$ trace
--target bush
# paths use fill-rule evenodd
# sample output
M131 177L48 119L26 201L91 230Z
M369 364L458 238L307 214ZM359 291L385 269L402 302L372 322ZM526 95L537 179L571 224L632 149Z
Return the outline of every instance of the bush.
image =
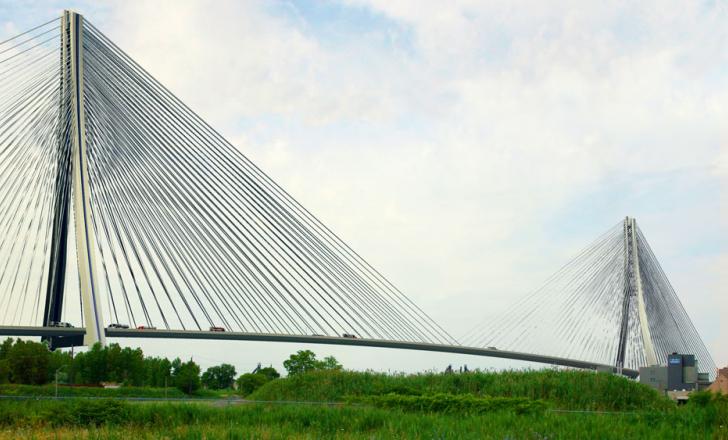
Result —
M257 372L258 374L262 374L266 376L269 380L272 380L280 377L280 373L274 368L270 366L268 367L259 368Z
M362 403L377 407L391 409L399 409L407 411L417 411L433 413L448 413L466 415L471 415L499 411L511 411L517 414L536 413L542 413L546 408L546 404L541 400L534 400L526 398L504 397L477 397L470 395L459 395L439 393L431 395L407 395L391 394L375 396L354 397L347 400L351 402Z
M117 388L109 388L78 386L69 386L59 385L57 394L61 397L90 397L113 398L138 397L151 398L183 398L188 396L176 388L168 388L134 387L124 386ZM32 396L36 397L55 396L56 392L55 386L51 384L40 386L5 384L0 386L0 395L11 396Z
M432 373L409 375L394 375L381 373L340 371L312 371L269 382L253 393L250 398L264 400L292 400L341 401L347 396L381 395L394 393L403 395L460 394L469 394L478 397L494 396L501 397L520 397L551 402L560 409L624 411L673 408L674 404L652 388L629 379L609 374L584 371L565 371L540 370L532 371L475 372L466 374L438 374Z
M243 396L247 396L251 394L270 380L268 376L260 373L247 373L242 375L237 379L236 383L238 392Z
M713 394L709 391L698 391L690 394L688 402L691 405L695 405L701 407L705 407L709 405L713 399Z
M232 387L236 373L235 367L226 363L208 368L202 376L201 381L207 388L215 390L226 389Z
M75 418L75 424L82 426L98 426L108 424L120 424L128 422L130 410L128 402L113 400L82 400L80 401L75 401L73 407L73 415Z

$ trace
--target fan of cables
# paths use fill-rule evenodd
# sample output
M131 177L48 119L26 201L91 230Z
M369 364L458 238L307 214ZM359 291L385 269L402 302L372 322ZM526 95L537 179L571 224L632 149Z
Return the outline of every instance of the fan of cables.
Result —
M504 314L471 330L463 339L465 345L487 347L589 361L617 366L621 340L625 341L623 367L634 369L647 365L647 353L642 331L635 289L629 286L629 241L625 237L626 223L619 223L582 251L552 276L539 288L515 303ZM636 229L636 245L640 279L651 343L659 363L666 363L668 354L675 352L695 354L702 371L715 371L714 363L640 229ZM625 294L633 297L625 301Z

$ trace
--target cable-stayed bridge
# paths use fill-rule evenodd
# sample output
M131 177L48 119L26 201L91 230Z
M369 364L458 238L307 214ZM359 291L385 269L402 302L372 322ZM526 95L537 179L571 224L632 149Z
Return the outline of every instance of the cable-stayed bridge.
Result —
M697 354L702 366L712 368L711 358L633 219L626 219L567 265L546 284L489 327L474 330L463 346L403 293L82 16L68 11L60 17L0 43L0 294L0 335L44 337L54 347L102 343L109 337L134 337L257 340L373 346L482 355L592 369L605 368L636 376L638 366L661 362L674 350Z

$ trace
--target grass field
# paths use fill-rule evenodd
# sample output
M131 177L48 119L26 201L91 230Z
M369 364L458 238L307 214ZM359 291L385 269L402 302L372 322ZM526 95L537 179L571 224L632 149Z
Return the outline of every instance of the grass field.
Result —
M707 414L699 408L681 409L679 413L641 413L629 414L561 413L552 412L520 415L509 410L465 417L454 414L424 413L390 409L344 406L338 407L303 405L245 405L229 407L216 407L200 404L134 404L122 402L82 401L78 403L25 401L21 402L3 403L0 418L0 438L55 438L58 433L63 438L85 437L100 438L302 438L443 438L452 439L479 438L591 438L614 439L637 438L728 438L728 431L708 423Z
M582 439L681 438L728 439L728 399L702 396L686 406L678 407L644 386L619 377L583 372L532 372L476 373L464 375L438 375L392 376L369 373L337 372L311 373L296 377L274 380L249 397L279 402L229 405L224 400L217 403L138 403L115 400L46 400L0 401L0 439L31 438L85 438L134 439L139 438L202 439L296 438L305 439L331 438L350 439L408 438L421 439ZM350 402L332 405L317 403L282 403L291 400Z

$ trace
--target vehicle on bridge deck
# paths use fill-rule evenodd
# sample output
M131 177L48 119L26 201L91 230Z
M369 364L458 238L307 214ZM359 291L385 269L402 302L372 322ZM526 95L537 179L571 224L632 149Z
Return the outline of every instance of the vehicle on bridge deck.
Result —
M137 327L137 330L157 330L157 328L153 326L147 326L141 325Z
M209 331L214 332L224 332L226 331L224 327L213 326L209 328Z
M59 322L53 321L49 323L50 328L51 327L71 328L75 327L71 324L66 322Z
M110 324L109 324L108 328L117 329L128 329L130 325L117 323L112 323Z
M346 338L357 339L357 336L353 334L345 333L341 335L343 336L341 337Z

